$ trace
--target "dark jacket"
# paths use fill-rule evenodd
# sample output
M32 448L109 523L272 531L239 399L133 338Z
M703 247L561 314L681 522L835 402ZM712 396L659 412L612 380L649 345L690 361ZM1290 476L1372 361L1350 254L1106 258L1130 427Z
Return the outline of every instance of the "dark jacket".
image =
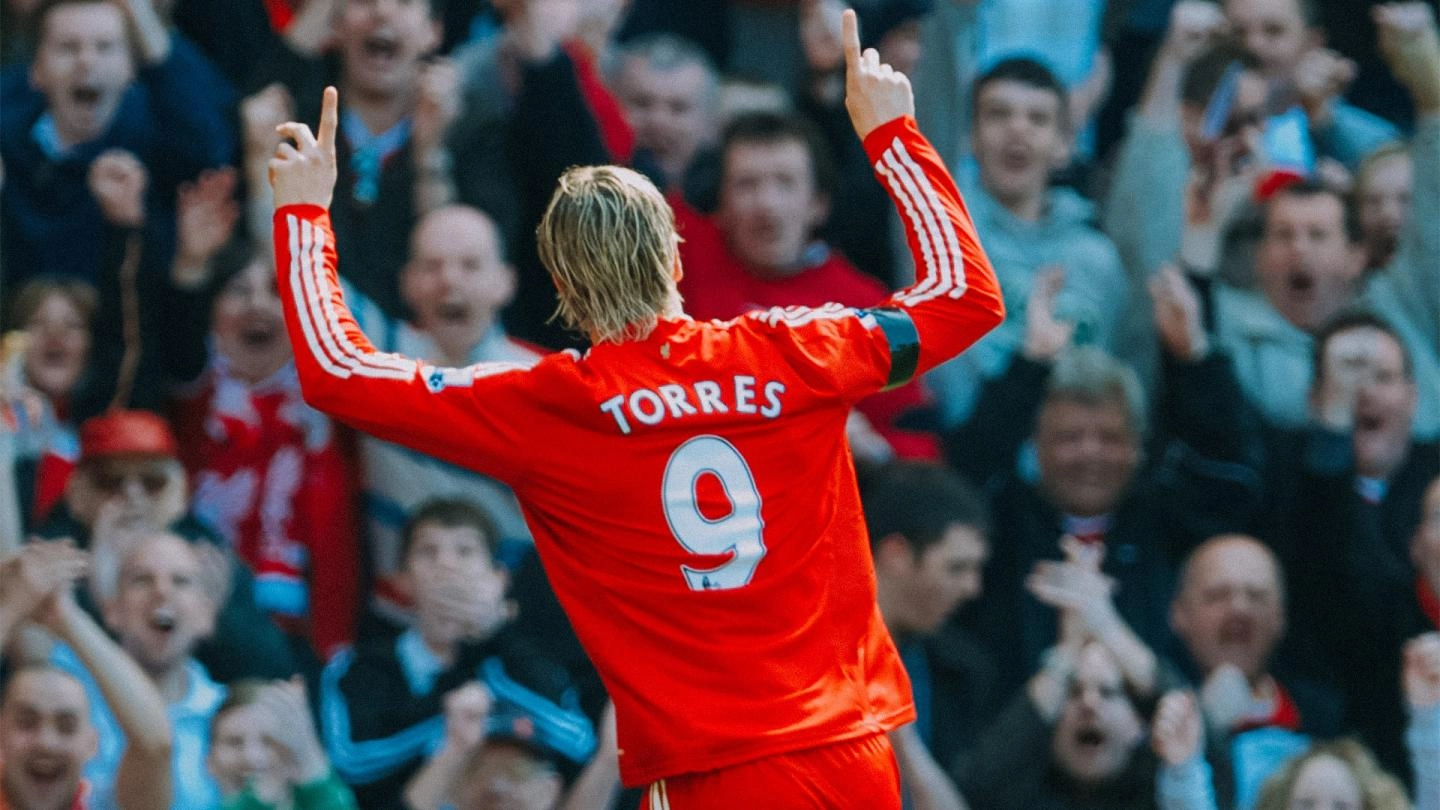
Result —
M1166 363L1155 420L1158 424L1150 462L1142 465L1111 515L1103 571L1117 582L1115 602L1122 617L1156 654L1175 659L1179 648L1167 621L1177 567L1194 546L1215 534L1243 529L1259 504L1258 439L1253 415L1246 411L1227 357L1214 352L1196 363ZM1013 473L1020 446L1030 434L1045 393L1050 368L1017 356L1007 373L986 384L972 419L946 438L947 456L954 467L990 491L995 528L984 596L963 617L999 656L1002 689L1016 688L1034 670L1043 651L1055 642L1057 627L1054 610L1032 598L1022 584L1039 559L1061 559L1062 516L1039 485Z
M108 130L99 139L77 146L59 160L51 160L37 144L31 131L48 106L45 97L24 81L26 67L15 66L0 81L0 103L5 110L0 122L0 154L4 163L3 205L4 283L7 288L28 277L43 272L98 281L101 274L104 224L99 207L87 188L91 161L108 149L123 149L135 154L150 172L147 194L151 210L173 215L176 187L205 168L227 164L235 155L237 139L226 115L234 99L234 91L198 50L181 36L172 36L171 54L162 64L140 67L137 78L125 92Z
M1409 759L1403 743L1406 715L1400 687L1401 651L1406 640L1435 626L1424 617L1416 592L1417 573L1408 550L1421 517L1424 490L1440 473L1440 444L1413 442L1402 465L1386 484L1383 497L1367 500L1358 490L1351 436L1314 428L1301 431L1271 431L1267 437L1267 506L1258 532L1275 549L1286 569L1290 594L1290 633L1295 637L1294 654L1318 673L1333 676L1345 695L1347 729L1360 735L1389 771L1409 773Z
M981 732L1000 709L1003 696L998 692L997 671L993 657L979 641L956 623L947 623L931 636L914 640L897 640L915 695L918 716L916 726L935 760L943 766L951 763L974 746Z
M436 676L428 691L417 694L412 688L403 662L405 634L394 638L373 640L339 654L325 667L321 687L321 716L325 743L334 768L353 789L361 808L401 808L403 789L442 740L444 732L443 704L446 694L471 681L483 681L497 700L491 717L498 716L506 694L522 688L530 697L525 706L536 725L554 723L567 728L583 728L593 748L593 733L578 706L578 700L563 669L538 654L508 627L485 641L463 645L455 661ZM494 681L504 679L504 687Z

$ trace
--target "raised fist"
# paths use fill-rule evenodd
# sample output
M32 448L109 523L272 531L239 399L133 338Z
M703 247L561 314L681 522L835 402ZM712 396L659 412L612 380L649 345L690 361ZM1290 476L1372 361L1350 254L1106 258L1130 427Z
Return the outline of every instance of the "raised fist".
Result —
M103 153L92 162L88 176L89 187L106 220L115 225L126 228L137 228L143 225L145 220L144 196L148 180L148 172L136 156L126 150L112 149Z
M1424 111L1434 112L1440 109L1440 40L1434 14L1429 5L1423 2L1387 3L1374 8L1372 12L1377 27L1379 48L1396 77L1410 90L1417 107Z
M1152 730L1152 746L1157 756L1168 766L1178 767L1200 755L1203 738L1203 727L1199 708L1193 695L1185 691L1172 691L1163 696L1156 709Z
M1162 44L1161 52L1164 57L1187 65L1200 55L1228 25L1220 4L1206 0L1182 0L1172 7L1166 37Z
M469 750L478 745L484 737L486 723L493 705L493 696L482 683L472 681L446 694L444 701L445 732L447 744L452 745L461 750Z

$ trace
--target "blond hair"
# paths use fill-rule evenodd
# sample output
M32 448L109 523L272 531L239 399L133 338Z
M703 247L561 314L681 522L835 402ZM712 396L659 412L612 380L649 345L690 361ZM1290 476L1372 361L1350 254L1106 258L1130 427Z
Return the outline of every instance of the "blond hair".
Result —
M1363 810L1410 810L1411 806L1404 787L1395 777L1383 771L1367 748L1354 740L1346 738L1315 744L1302 755L1294 757L1264 783L1254 810L1286 810L1300 774L1306 765L1322 757L1329 756L1341 762L1351 774L1361 791Z
M555 281L558 303L555 315L569 328L578 330L596 342L632 340L647 337L675 298L673 275L678 240L673 211L655 186L636 171L614 166L571 167L559 180L559 185L537 229L539 256Z

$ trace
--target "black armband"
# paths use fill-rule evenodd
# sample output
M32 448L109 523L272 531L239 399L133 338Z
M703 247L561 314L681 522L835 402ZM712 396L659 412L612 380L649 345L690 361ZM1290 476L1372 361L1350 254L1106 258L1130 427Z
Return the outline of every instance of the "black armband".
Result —
M918 366L920 346L918 332L910 315L906 310L896 307L878 307L861 311L862 316L871 318L884 334L889 345L891 360L891 367L884 390L896 388L910 381L914 376Z

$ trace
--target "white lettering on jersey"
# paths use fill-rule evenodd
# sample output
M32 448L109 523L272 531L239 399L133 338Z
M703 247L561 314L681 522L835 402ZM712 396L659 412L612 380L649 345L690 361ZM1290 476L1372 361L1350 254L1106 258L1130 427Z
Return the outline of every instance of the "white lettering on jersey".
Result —
M654 388L638 388L626 394L617 394L599 403L600 410L612 417L622 435L630 435L636 423L652 426L660 424L668 419L685 419L693 416L736 413L773 419L781 414L783 407L782 396L788 391L785 384L776 380L760 381L749 375L733 376L728 386L713 380L702 380L692 384L666 383ZM763 399L763 404L757 403L757 397Z
M700 401L700 407L706 413L728 413L729 409L721 399L721 390L719 384L714 381L708 381L695 382L694 389Z
M617 395L601 403L599 407L602 411L611 414L614 418L623 436L627 435L631 432L631 428L622 411L622 405L625 399L624 395Z
M628 405L631 415L644 424L651 425L657 424L665 417L665 408L660 396L652 390L641 388L631 393L628 400Z
M781 411L780 396L787 389L783 383L776 381L770 381L765 383L763 391L766 403L760 410L760 415L772 419L779 415Z
M696 408L688 402L684 387L673 383L659 386L659 392L669 406L670 416L679 418L684 415L689 415L697 413Z
M738 375L734 378L735 394L735 406L738 413L753 414L757 412L754 402L756 380L753 376L743 375Z

